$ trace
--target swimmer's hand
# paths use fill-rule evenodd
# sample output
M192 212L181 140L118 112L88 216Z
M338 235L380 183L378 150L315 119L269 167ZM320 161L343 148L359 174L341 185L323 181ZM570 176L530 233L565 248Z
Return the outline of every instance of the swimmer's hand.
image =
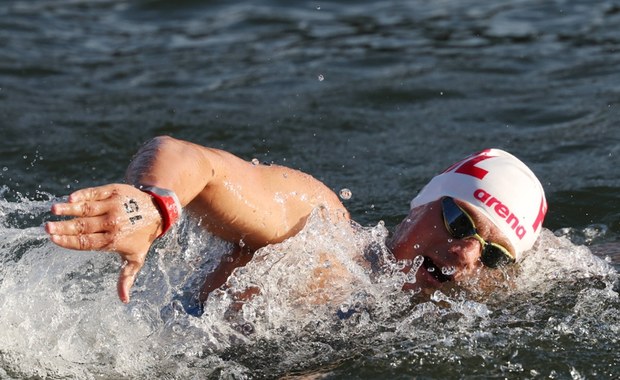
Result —
M62 247L71 249L105 251L118 253L124 262L120 272L117 288L120 300L125 303L129 303L129 293L137 274L144 264L150 246L162 231L162 218L157 207L149 194L143 192L130 185L120 184L110 184L105 186L83 189L70 194L67 203L53 204L51 211L54 215L73 217L67 220L47 223L45 228L52 242Z

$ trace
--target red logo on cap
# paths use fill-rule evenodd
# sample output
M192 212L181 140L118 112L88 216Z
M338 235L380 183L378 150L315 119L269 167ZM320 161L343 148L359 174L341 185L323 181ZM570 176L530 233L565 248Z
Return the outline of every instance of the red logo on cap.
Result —
M476 164L484 160L494 157L494 156L485 155L491 151L488 149L477 153L471 156L452 165L443 172L445 173L454 170L454 168L458 167L454 172L467 175L472 176L481 180L488 174L488 171L482 168L476 166Z

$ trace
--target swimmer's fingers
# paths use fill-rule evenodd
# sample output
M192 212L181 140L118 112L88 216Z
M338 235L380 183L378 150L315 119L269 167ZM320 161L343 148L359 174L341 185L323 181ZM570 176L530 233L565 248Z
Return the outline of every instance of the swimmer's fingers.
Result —
M54 204L51 210L53 214L63 216L94 216L101 215L106 212L110 206L110 202L116 196L124 192L135 190L133 187L121 184L112 184L96 187L83 189L76 191L69 196L67 203L62 203Z
M59 246L65 248L77 250L107 250L113 241L110 233L92 233L90 234L68 235L50 235L50 239Z
M112 232L117 230L120 222L119 218L108 214L103 216L87 217L55 222L48 222L45 227L48 234L53 235L79 235L106 232Z
M130 298L130 290L134 283L137 275L140 270L144 264L144 259L139 259L137 260L126 260L121 269L117 285L117 289L119 298L123 303L128 303Z
M98 201L108 199L114 195L118 194L122 187L127 185L110 184L106 185L78 190L73 193L69 196L69 202L72 203L84 201Z
M84 244L73 244L75 239L69 239L67 243L73 245L70 247L64 244L58 244L58 241L65 242L59 236L76 236L80 239L86 239L80 235L108 232L117 232L119 225L118 213L109 212L115 206L108 201L90 201L84 202L56 204L52 206L52 213L56 215L65 216L75 216L76 218L68 220L47 222L45 225L45 229L54 242L61 246L74 249L100 249L98 244L93 248L89 245L84 248L80 248ZM99 242L100 238L95 241Z
M51 210L54 215L65 216L86 217L103 215L110 210L110 202L106 201L98 200L91 201L90 199L86 201L78 201L66 203L62 203L54 204Z

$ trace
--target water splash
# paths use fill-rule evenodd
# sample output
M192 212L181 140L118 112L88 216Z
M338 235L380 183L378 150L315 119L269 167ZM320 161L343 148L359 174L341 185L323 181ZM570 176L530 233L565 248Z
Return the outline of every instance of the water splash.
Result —
M448 286L429 294L401 292L403 283L415 281L415 273L424 260L419 257L408 263L412 268L406 275L383 243L389 234L383 224L367 228L346 222L332 223L324 210L317 210L299 235L258 251L250 264L235 271L225 288L213 292L199 313L195 312L197 293L206 274L232 247L203 232L195 220L186 219L154 247L137 281L129 307L116 300L115 286L120 263L116 256L102 253L66 251L50 244L41 228L52 200L12 202L0 201L0 343L0 368L21 377L177 377L208 376L255 377L322 371L339 363L350 363L359 352L373 352L388 359L395 370L407 371L411 363L418 363L416 370L428 377L431 366L418 364L458 360L467 366L483 361L495 374L531 373L567 375L567 368L538 366L527 356L530 348L542 349L570 338L577 347L616 347L613 338L620 330L617 274L608 263L546 230L534 249L527 253L519 266L460 286ZM580 373L584 373L586 357L571 364ZM258 293L247 293L247 289L259 289Z
M351 199L352 195L352 194L351 190L347 188L344 188L340 190L339 194L340 198L344 200L348 200Z
M559 237L565 237L571 240L575 244L581 245L582 244L591 244L605 237L609 229L608 225L602 224L592 224L580 229L570 227L562 228L555 231L555 235Z
M441 273L444 275L449 276L454 275L457 271L456 267L452 266L441 267Z

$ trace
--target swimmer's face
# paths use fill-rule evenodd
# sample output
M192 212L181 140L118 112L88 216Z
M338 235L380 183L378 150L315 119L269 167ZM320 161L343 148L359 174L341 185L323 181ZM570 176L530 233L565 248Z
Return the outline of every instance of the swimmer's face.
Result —
M444 224L442 211L441 200L436 201L414 208L398 227L389 243L389 247L397 260L412 260L421 255L424 259L423 264L417 271L415 284L406 283L402 289L435 289L448 282L458 282L468 280L475 276L479 276L484 270L493 270L484 267L480 260L481 250L481 243L475 238L458 239L451 236ZM508 248L513 255L512 247L505 236L483 215L467 202L455 200L458 205L470 215L474 222L480 236L487 241L492 241ZM412 265L408 264L403 271L408 272Z

